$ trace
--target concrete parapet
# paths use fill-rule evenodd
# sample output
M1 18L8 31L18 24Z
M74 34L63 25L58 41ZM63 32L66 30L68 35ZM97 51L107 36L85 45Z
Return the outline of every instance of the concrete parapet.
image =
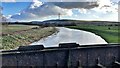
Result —
M14 50L16 51L3 51L1 55L0 56L2 56L2 64L3 68L7 66L15 66L16 68L20 67L21 68L20 66L28 66L28 68L46 68L53 67L58 68L56 67L60 68L58 67L67 68L75 68L79 66L79 67L86 68L90 68L97 65L99 66L100 65L110 68L112 68L113 64L114 63L118 64L120 61L120 44L103 44L100 46L101 45L96 46L98 45L90 46L82 46L71 48L61 48L57 47L53 48L45 48L41 50L24 51ZM116 63L117 60L118 63Z

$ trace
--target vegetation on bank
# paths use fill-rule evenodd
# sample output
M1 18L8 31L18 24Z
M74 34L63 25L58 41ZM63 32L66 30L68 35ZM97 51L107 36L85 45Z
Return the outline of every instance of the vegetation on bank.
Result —
M111 43L120 43L120 42L119 38L120 34L118 26L110 25L112 26L108 26L100 25L102 26L94 25L85 25L84 23L84 25L70 26L68 28L76 29L88 31L96 34L97 35L101 36L102 38L106 40L106 42Z
M8 26L4 25L1 27L3 27L2 30L2 38L1 36L2 40L2 47L0 47L0 49L9 50L9 49L13 49L20 46L29 45L29 44L39 40L42 38L46 37L51 35L57 31L57 29L53 27L46 27L42 28L37 26L33 26L21 25L6 25Z

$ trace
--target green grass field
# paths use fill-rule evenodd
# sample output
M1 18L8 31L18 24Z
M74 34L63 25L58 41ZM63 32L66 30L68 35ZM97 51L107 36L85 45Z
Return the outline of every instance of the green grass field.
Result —
M34 27L38 27L39 26L35 26L23 25L2 25L2 33L8 33L6 34L10 33L14 33L12 32L19 31L26 30L30 29Z
M56 32L57 30L53 27L46 27L42 28L37 26L33 26L21 25L10 25L6 26L1 26L3 27L2 30L3 31L2 34L6 34L2 36L2 47L1 45L0 49L6 50L13 49L20 46L24 46L39 40L42 38L46 37ZM34 28L36 29L31 29ZM38 28L35 28L36 27Z
M119 38L120 34L118 26L104 26L90 25L79 25L75 26L69 26L68 28L76 29L88 31L94 33L95 33L95 34L100 36L104 39L109 43L120 43L120 42Z

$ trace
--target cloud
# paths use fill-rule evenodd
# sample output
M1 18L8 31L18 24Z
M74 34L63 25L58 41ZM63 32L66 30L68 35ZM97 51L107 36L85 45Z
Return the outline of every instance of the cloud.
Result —
M100 3L102 3L101 5L98 6L98 7L96 7L89 10L88 9L79 9L78 13L79 12L79 15L75 15L76 19L83 19L84 20L118 21L118 3L110 2L111 1L105 0L107 2L103 4L101 1ZM102 1L102 0L101 0Z
M90 9L91 8L98 7L98 3L96 2L50 2L57 6L58 6L62 8L69 9L77 8L81 8Z
M91 9L93 10L93 11L106 14L107 13L118 13L118 4L110 3L112 4L107 5L109 6L105 5L101 7L102 6L100 6L96 8Z
M41 1L48 2L93 2L98 0L43 0Z
M88 13L86 9L79 9L78 11L83 14L84 14Z
M33 0L33 2L31 6L30 4L30 8L36 8L42 5L43 3L37 0Z
M62 15L72 15L72 11L67 9L63 9L59 7L52 4L45 4L39 7L35 7L34 5L34 8L32 4L32 7L29 8L25 10L18 14L12 16L11 18L18 20L26 20L30 21L31 20L35 20L39 19L43 17L55 15L58 15L60 13Z
M93 11L100 13L104 13L113 12L117 12L118 10L118 4L116 3L114 3L109 0L98 0L98 2L96 2L100 5L97 7L92 8ZM80 13L85 13L90 11L86 11L86 9L80 9ZM90 8L90 10L91 10L91 9Z
M69 16L73 14L72 9L77 8L83 8L88 9L93 8L98 6L96 2L73 2L75 3L69 2L47 2L43 3L37 0L34 0L32 4L27 8L20 13L12 16L10 17L17 20L30 20L28 21L33 20L40 19L40 18L48 16L57 15L60 13L62 15L68 15Z
M99 18L99 15L103 15L107 13L107 14L112 12L116 12L117 8L114 8L117 6L115 5L109 0L57 0L59 1L63 1L61 2L53 2L53 0L47 0L44 2L42 2L38 0L33 0L33 4L32 2L31 5L27 8L18 14L10 16L12 17L10 18L20 21L26 21L24 20L28 21L37 20L41 19L45 17L58 15L60 13L61 15L68 16L72 16L74 14L72 10L75 9L79 10L79 11L81 15L85 14L87 17L87 14L93 13L94 15L94 17Z

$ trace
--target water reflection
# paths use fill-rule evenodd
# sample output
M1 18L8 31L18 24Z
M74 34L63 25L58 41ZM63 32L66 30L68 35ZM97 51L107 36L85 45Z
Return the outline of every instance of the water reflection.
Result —
M40 40L40 41L32 43L31 45L37 45L42 44L46 47L49 47L58 46L59 43L71 43L75 42L81 45L85 45L96 44L107 44L107 42L99 36L96 35L92 33L80 30L66 28L64 27L57 27L58 30L59 28L59 32L58 33L48 37Z

